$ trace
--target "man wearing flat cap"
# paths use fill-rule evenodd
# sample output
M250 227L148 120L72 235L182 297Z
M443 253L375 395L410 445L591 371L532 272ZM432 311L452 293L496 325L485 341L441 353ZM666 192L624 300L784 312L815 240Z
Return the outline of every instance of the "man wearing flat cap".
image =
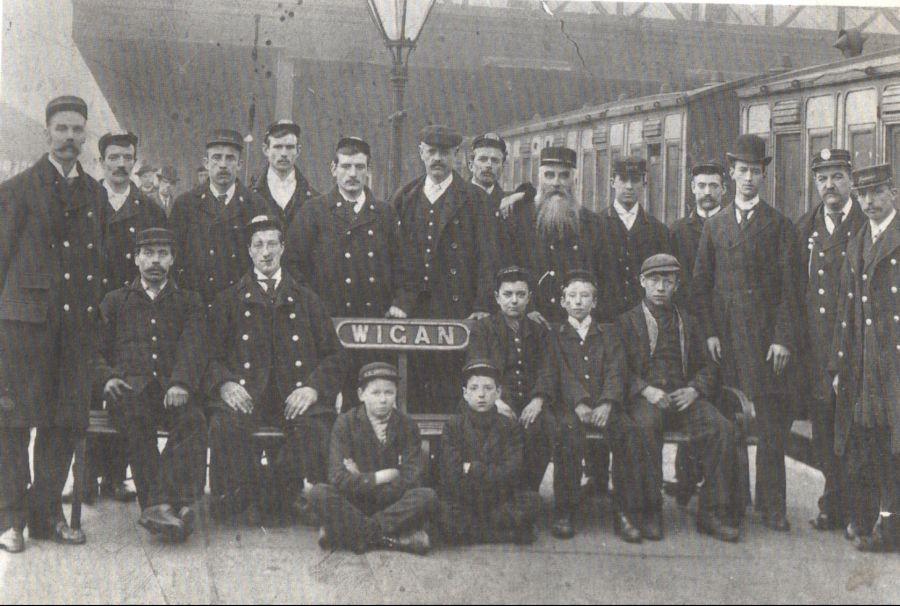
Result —
M169 224L175 234L176 248L179 252L174 276L182 286L199 293L207 306L211 306L217 293L236 284L251 266L246 254L245 228L255 216L266 214L268 206L263 198L247 189L237 178L242 166L243 139L238 132L228 129L213 131L207 139L204 163L209 172L209 182L181 195L176 201Z
M852 175L855 191L867 220L849 241L841 272L835 338L829 366L837 396L835 431L835 449L838 456L845 456L849 481L845 491L851 498L849 517L857 548L864 551L900 551L900 391L900 221L897 217L897 191L892 180L892 166L886 164L855 170Z
M69 470L77 434L86 428L91 394L91 355L97 329L98 307L103 295L103 236L101 186L85 172L78 159L86 137L87 105L79 97L68 96L52 99L45 110L48 151L36 164L0 185L0 461L0 548L13 552L24 550L23 529L28 524L30 539L49 539L68 544L85 543L83 531L69 527L63 514L61 495ZM37 428L34 449L34 478L29 473L30 428Z
M171 216L175 200L175 189L179 180L176 169L172 166L164 166L158 174L158 189L157 194L153 200L164 213L167 219Z
M586 269L598 277L599 300L606 301L612 296L606 287L612 283L609 263L606 261L599 217L576 199L573 188L577 172L575 151L565 147L547 147L541 151L538 188L533 198L527 196L512 207L508 217L501 217L501 237L513 244L513 263L527 269L534 278L534 304L536 309L547 322L562 322L566 315L561 306L561 283L565 275L572 269ZM605 305L597 308L596 313L605 320L612 320L615 316L607 315L608 309Z
M288 227L285 266L294 276L302 276L320 297L332 317L385 317L399 292L400 282L400 268L403 253L398 241L396 214L391 206L377 199L367 185L371 163L371 151L368 143L358 137L343 137L337 143L331 167L335 185L330 192L305 202ZM361 366L376 359L371 352L350 352L351 361L342 390L342 404L345 409L358 404L356 397L356 374Z
M287 226L291 224L293 218L305 203L319 194L312 186L296 164L301 147L299 141L300 127L291 120L280 120L269 126L265 134L262 150L267 162L263 171L253 180L251 189L265 199L268 204L268 214L279 217L283 225Z
M302 489L306 485L326 481L328 439L335 414L333 405L346 369L346 360L327 310L317 295L280 267L284 246L283 229L277 217L262 215L252 218L243 234L253 266L236 284L219 293L210 314L210 359L204 384L206 394L212 400L209 425L210 463L210 482L213 510L220 515L235 515L250 508L248 517L253 520L262 491L259 474L261 444L253 442L252 433L260 426L279 426L286 436L279 450L266 449L278 481L278 495L287 506L303 516L306 512Z
M140 182L140 190L146 199L153 199L158 191L157 174L157 168L149 164L142 164L142 165L137 172Z
M451 319L479 318L488 315L492 305L491 284L497 258L493 218L483 191L465 180L451 168L462 138L460 134L447 126L432 124L419 132L419 151L426 173L400 188L394 195L391 203L398 217L400 250L407 256L400 269L400 289L388 312L391 317L446 318ZM462 354L441 354L417 356L412 369L414 390L410 398L411 406L418 412L445 412L451 409L458 397L454 379L462 365Z
M113 423L127 442L127 450L142 512L139 521L143 527L167 540L182 541L192 532L194 518L193 503L202 496L205 483L206 449L206 424L202 409L201 381L206 365L206 335L205 310L198 294L181 288L168 276L174 262L173 237L169 229L149 228L137 233L134 262L140 273L131 283L107 294L101 304L102 331L97 353L95 375L110 409ZM157 431L160 427L169 431L166 445L161 454L157 448Z
M707 355L703 335L692 315L673 303L682 270L677 258L667 254L656 254L642 262L640 282L645 294L643 301L620 317L619 324L629 369L625 403L613 413L616 427L613 433L615 458L613 466L617 505L621 516L640 529L640 539L660 540L664 535L662 513L662 456L664 428L676 428L689 433L704 479L697 516L698 530L724 541L734 542L739 539L738 525L745 503L735 500L740 484L737 473L734 426L711 404L719 398L718 368ZM633 538L623 533L625 541Z
M416 421L396 408L399 373L394 365L383 362L373 362L362 367L358 374L358 397L364 405L342 414L336 421L331 435L328 468L328 483L315 484L309 491L310 505L322 521L319 543L322 548L346 547L360 554L371 549L389 549L423 555L430 550L430 538L425 527L438 506L435 491L422 485L423 473L427 460Z
M667 227L643 208L646 185L646 161L641 158L630 156L613 162L610 184L614 193L613 203L600 214L605 255L611 265L607 270L614 276L616 300L611 305L613 318L630 309L642 299L643 294L639 281L640 264L652 255L672 251Z
M766 155L765 141L754 135L740 135L728 156L730 177L735 181L735 201L728 209L707 220L701 236L691 285L692 307L703 326L708 351L721 366L723 384L742 390L755 404L759 434L756 459L757 466L755 507L765 525L776 531L787 532L791 528L786 516L785 442L793 416L791 386L798 382L796 357L802 325L801 309L802 273L796 231L790 221L780 212L760 198L759 193L770 157Z
M468 167L472 175L472 183L485 191L497 225L498 233L497 247L502 266L514 263L512 244L507 234L501 229L501 216L508 215L513 205L526 196L524 190L510 193L504 191L499 184L507 157L507 144L497 133L489 132L476 137L473 141Z
M828 365L837 317L837 309L840 297L839 285L840 273L850 239L866 221L865 215L852 194L851 155L848 150L827 148L816 153L811 162L811 171L820 202L798 220L797 228L805 282L805 330L801 333L805 340L803 361L808 377L799 396L808 404L813 430L813 441L818 467L825 477L825 490L818 502L819 514L810 523L818 530L845 529L847 503L842 484L845 469L834 453L835 402Z

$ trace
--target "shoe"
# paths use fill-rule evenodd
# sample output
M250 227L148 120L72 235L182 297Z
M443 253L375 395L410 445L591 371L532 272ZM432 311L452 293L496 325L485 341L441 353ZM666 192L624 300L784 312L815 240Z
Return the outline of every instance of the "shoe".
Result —
M615 531L625 542L637 544L642 543L642 533L634 524L628 515L620 511L615 517Z
M815 529L821 531L829 531L838 529L842 527L841 521L828 513L824 512L820 512L814 519L809 520L810 525Z
M879 553L887 551L886 546L880 534L874 533L870 535L857 536L854 540L854 547L860 552Z
M302 494L291 502L291 509L297 517L299 524L310 527L317 527L321 526L321 521L316 513L310 506L307 498Z
M564 516L556 519L553 524L551 531L553 536L559 539L570 539L574 537L575 533L570 517Z
M320 548L327 551L332 549L330 538L325 527L320 525L318 532L318 544Z
M0 548L10 553L19 553L25 550L23 531L14 527L10 527L0 535Z
M784 513L778 512L773 512L763 518L764 525L773 530L780 532L790 532L791 526Z
M716 513L703 513L698 515L697 522L697 528L699 532L712 536L719 540L727 542L738 542L740 535L739 529L726 524L722 520Z
M137 496L136 492L130 489L125 482L118 482L114 484L103 482L100 486L100 494L107 498L111 498L118 502L125 503L131 502L135 500Z
M152 534L159 535L165 540L173 542L180 542L184 540L185 536L185 526L183 521L169 504L162 504L149 507L144 509L138 523Z
M52 540L57 543L65 545L80 545L86 543L86 534L80 529L76 530L71 528L64 520L58 520L52 527L40 524L29 523L28 527L29 531L29 538L36 540Z
M844 528L844 538L850 541L855 541L860 535L859 531L855 524L851 522Z
M663 529L662 516L661 512L655 511L650 511L644 517L643 524L641 527L641 536L645 539L653 541L660 541L663 537Z
M195 528L196 512L191 506L182 506L179 510L177 516L181 519L184 526L184 537L185 539L193 533Z
M396 537L386 536L381 537L378 546L382 548L397 551L418 555L425 555L431 550L430 537L424 530L419 530L414 532L400 535Z

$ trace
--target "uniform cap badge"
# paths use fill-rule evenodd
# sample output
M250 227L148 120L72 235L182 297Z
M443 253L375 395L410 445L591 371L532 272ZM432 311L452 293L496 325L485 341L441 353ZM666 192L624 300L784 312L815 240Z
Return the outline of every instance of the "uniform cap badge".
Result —
M821 150L820 155L820 159L828 161L831 157L831 153L830 149L825 149Z

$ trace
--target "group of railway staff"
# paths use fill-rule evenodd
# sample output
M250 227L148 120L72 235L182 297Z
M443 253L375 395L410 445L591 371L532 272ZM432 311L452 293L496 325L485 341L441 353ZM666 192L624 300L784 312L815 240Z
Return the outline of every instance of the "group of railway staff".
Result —
M737 540L743 499L735 488L733 426L715 407L720 384L738 388L754 400L758 427L756 509L766 527L787 532L784 444L797 401L809 397L815 440L827 481L815 528L842 528L861 550L896 548L898 504L897 365L900 355L897 256L900 235L889 165L851 170L849 153L834 149L817 153L811 167L822 202L795 226L758 194L770 159L760 138L741 135L727 158L734 203L725 206L725 167L705 162L691 169L696 208L669 230L642 208L646 163L630 156L614 163L611 206L598 215L581 206L574 193L576 154L563 146L543 149L537 187L503 193L497 180L507 153L503 139L491 132L474 140L469 183L451 168L462 137L450 128L432 125L421 130L419 152L426 171L382 204L367 187L371 153L367 142L350 136L339 140L331 166L336 186L320 197L296 168L299 128L288 120L271 125L264 140L268 166L249 189L238 180L244 141L235 131L216 131L207 139L204 163L210 178L163 210L129 182L139 146L133 134L112 132L99 141L105 178L98 184L78 164L89 108L78 97L59 97L46 106L48 153L31 168L0 185L0 528L0 547L22 551L24 534L70 544L84 543L84 533L67 525L60 500L76 438L86 427L90 402L104 401L123 436L127 456L95 454L96 463L119 462L99 471L113 496L129 498L122 484L125 460L131 464L145 527L175 541L190 535L195 515L192 505L203 489L207 438L211 453L211 510L225 516L250 511L263 488L258 463L262 448L249 438L261 423L280 425L286 437L279 449L265 448L289 507L322 523L321 543L425 551L421 520L437 517L449 537L496 541L498 535L526 543L532 535L534 492L549 459L555 462L556 513L553 535L572 537L575 493L584 473L606 490L609 454L584 447L585 426L606 429L613 452L618 531L625 540L661 539L661 443L663 426L685 427L695 443L678 458L685 484L703 482L698 528L724 540ZM415 358L411 408L444 412L457 406L463 377L461 413L443 433L440 498L421 486L415 425L394 407L396 371L387 361L349 355L338 345L330 319L334 316L476 319L469 355ZM27 459L31 427L36 427L33 480ZM158 426L171 430L164 452L155 450ZM350 409L335 423L335 400Z

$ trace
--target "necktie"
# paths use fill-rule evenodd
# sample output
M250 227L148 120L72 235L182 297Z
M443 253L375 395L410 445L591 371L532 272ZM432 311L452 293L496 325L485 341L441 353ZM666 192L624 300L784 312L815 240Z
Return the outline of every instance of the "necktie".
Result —
M217 208L217 212L221 213L225 209L227 197L227 194L221 194L215 197L218 201Z
M740 213L741 221L740 225L742 229L746 229L749 223L750 214L752 213L753 209L744 209L737 207L738 212Z
M843 217L843 212L830 212L826 215L831 219L834 226L836 228L842 223Z
M266 285L266 292L270 299L274 301L275 297L276 281L274 278L265 278L262 280Z

